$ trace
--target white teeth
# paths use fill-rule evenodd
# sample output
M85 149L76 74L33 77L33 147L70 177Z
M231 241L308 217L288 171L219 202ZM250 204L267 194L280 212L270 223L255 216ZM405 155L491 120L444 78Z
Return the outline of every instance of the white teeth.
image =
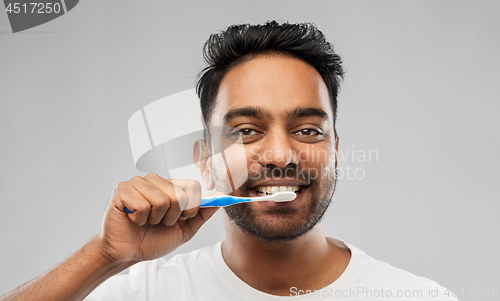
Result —
M256 187L255 189L259 195L270 195L279 192L290 191L294 192L298 192L299 190L299 186L259 186L261 187Z

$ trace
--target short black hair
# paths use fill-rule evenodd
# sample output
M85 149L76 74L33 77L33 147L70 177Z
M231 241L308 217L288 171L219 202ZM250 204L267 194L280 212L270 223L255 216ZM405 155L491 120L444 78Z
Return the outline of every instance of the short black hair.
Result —
M241 63L262 55L269 55L276 54L288 56L300 59L314 67L322 77L328 90L334 118L333 123L336 136L335 124L337 112L337 96L344 73L340 56L334 52L333 45L326 41L324 34L318 29L314 23L301 23L291 24L287 22L280 24L276 21L269 21L262 25L252 25L248 24L232 25L225 30L211 35L204 45L203 50L203 57L208 66L203 69L197 76L196 91L200 100L200 104L205 125L209 126L211 114L214 108L219 86L224 75L232 68Z

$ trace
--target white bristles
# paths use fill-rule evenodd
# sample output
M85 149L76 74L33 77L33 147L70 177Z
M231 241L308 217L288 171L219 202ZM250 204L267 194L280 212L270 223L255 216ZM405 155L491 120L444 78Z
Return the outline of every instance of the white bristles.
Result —
M254 198L252 199L259 200L272 200L276 202L285 202L294 200L297 196L298 195L294 192L290 191L285 191L281 192L277 192L271 195Z

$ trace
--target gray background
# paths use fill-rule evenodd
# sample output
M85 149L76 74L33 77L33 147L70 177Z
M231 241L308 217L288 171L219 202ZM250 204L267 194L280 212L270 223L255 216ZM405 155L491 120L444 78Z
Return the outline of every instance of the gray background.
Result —
M367 162L341 161L341 167L364 168L365 179L342 179L324 224L327 235L344 239L374 257L411 272L434 280L444 286L463 289L460 300L492 300L484 296L487 287L500 289L499 260L500 197L499 180L499 105L500 1L234 1L230 0L193 3L158 1L81 1L69 14L23 33L11 34L6 12L0 12L0 290L2 294L49 269L75 251L100 230L104 210L115 184L143 174L134 169L128 140L127 120L136 110L160 98L193 87L196 73L203 67L201 47L210 34L229 25L242 22L259 23L272 19L294 22L312 21L325 33L345 62L347 73L339 99L338 127L341 150L378 150L378 161ZM219 212L192 240L176 252L182 252L213 244L225 236Z

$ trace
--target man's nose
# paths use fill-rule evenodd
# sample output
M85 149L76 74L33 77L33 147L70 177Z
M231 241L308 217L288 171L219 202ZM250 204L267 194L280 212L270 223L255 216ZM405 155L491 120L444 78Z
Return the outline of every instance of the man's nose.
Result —
M293 140L284 130L276 130L276 129L267 133L263 141L259 163L264 166L269 165L274 165L280 168L284 168L290 164L298 165L299 163L298 159L299 157L293 146L294 145Z

